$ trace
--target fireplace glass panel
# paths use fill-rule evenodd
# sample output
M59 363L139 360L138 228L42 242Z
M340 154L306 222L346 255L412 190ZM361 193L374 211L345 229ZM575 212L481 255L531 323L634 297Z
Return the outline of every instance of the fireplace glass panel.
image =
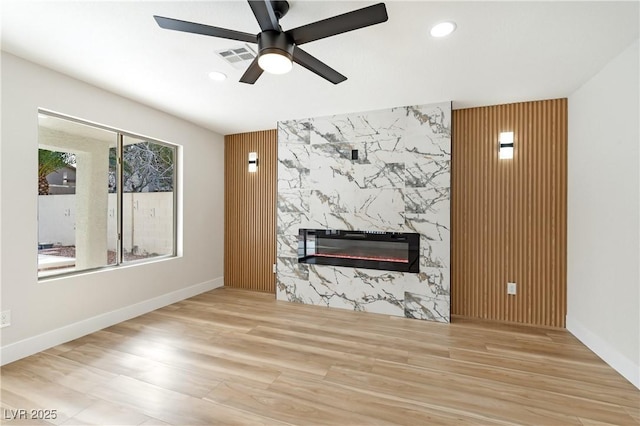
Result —
M299 229L299 237L298 258L300 263L331 265L396 271L419 272L419 234L409 233L333 230L311 229Z
M408 263L408 243L376 241L373 245L370 241L362 240L330 239L324 239L320 238L320 244L315 247L315 256L350 258L354 259L386 261Z

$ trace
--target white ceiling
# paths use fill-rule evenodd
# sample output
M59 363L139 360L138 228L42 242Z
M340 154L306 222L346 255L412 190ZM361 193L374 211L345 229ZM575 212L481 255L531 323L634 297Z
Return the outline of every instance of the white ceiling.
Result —
M246 1L54 1L2 0L2 46L3 50L224 134L274 128L278 120L318 116L451 100L456 108L565 97L573 92L639 36L639 2L452 2L386 2L389 18L386 23L306 44L304 49L348 77L346 81L336 86L295 64L291 73L279 76L264 73L254 86L237 82L244 71L235 69L216 55L216 51L237 46L239 42L160 29L151 16L155 14L253 33L260 30ZM290 12L279 22L285 30L370 5L376 2L290 1ZM457 31L444 40L429 37L430 26L446 19L457 22ZM230 77L222 83L210 81L208 73L214 70L225 72Z

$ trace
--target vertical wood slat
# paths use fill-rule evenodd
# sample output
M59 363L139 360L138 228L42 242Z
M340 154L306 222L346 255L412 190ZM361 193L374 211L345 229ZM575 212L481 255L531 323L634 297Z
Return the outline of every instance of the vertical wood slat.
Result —
M224 274L225 286L264 292L275 293L275 275L272 270L272 266L276 261L276 214L277 130L270 130L230 135L225 136L225 197ZM248 152L256 152L258 157L258 169L256 173L248 173Z
M557 99L459 110L453 110L452 167L452 216L451 313L456 315L555 327L565 327L566 303L567 126L567 99ZM515 140L514 159L498 160L498 134L503 131L513 131ZM506 295L507 281L517 282L517 296Z

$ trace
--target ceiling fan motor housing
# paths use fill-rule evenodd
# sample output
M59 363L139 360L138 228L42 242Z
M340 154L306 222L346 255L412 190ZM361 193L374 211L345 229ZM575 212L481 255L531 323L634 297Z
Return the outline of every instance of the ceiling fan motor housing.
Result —
M289 5L288 1L282 0L274 0L276 1L271 1L272 6L275 14L278 20L279 20L284 16L285 16L288 11L290 6Z
M284 56L291 60L293 59L294 44L285 33L277 31L272 31L264 31L258 35L258 41L259 55L270 53L276 53Z

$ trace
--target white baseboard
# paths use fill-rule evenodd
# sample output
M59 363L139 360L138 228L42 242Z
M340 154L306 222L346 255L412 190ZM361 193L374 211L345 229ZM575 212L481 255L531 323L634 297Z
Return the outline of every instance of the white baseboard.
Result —
M578 321L568 316L566 318L566 328L577 338L597 355L636 387L640 390L640 364L635 363L619 352L608 343L585 327ZM640 360L635 361L640 363Z
M223 286L224 281L222 276L213 280L208 281L185 288L150 299L90 318L32 337L0 347L0 365L4 365L55 346L78 338L168 305Z

